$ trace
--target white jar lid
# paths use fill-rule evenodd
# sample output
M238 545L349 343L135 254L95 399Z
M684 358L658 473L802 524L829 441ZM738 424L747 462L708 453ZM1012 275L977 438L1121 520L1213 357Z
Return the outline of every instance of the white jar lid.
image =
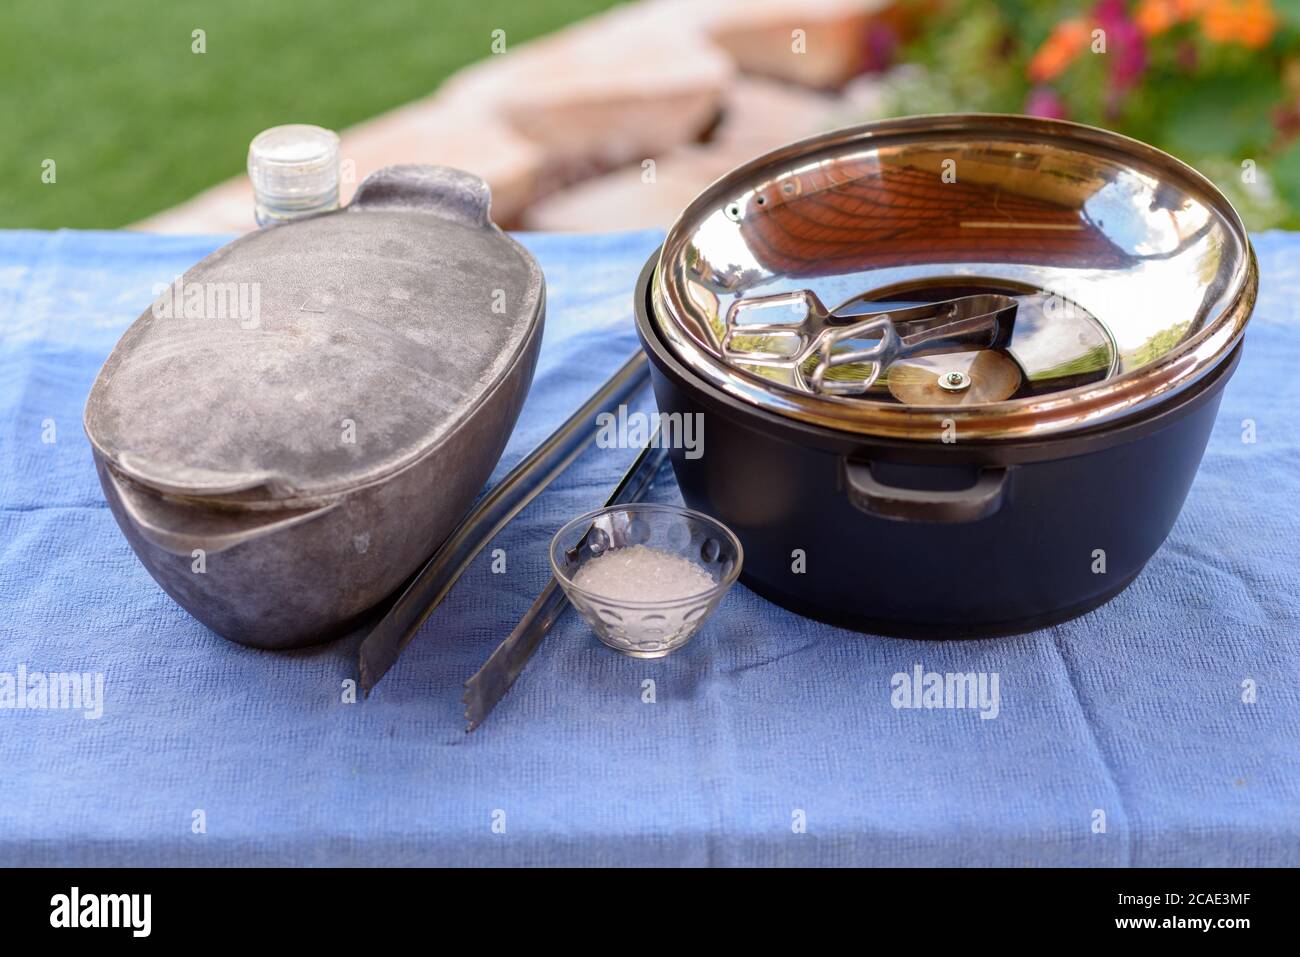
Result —
M281 222L338 207L339 185L339 136L331 130L308 124L292 124L269 128L258 134L251 142L248 155L248 172L254 191L259 223Z

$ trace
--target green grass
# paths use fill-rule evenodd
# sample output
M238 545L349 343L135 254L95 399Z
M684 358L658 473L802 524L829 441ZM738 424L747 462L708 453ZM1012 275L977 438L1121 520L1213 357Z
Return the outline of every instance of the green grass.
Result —
M307 3L272 0L4 0L0 7L0 228L117 228L169 207L244 169L248 141L262 128L288 122L306 122L339 129L426 94L457 69L489 54L493 29L503 29L509 47L615 4L616 0L319 0ZM194 29L206 30L206 53L191 52ZM56 183L42 183L42 163L56 161Z

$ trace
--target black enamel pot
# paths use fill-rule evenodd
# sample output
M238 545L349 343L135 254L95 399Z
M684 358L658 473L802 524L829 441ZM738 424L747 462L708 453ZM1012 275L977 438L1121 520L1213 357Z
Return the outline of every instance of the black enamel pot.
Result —
M1257 283L1254 260L1240 220L1214 188L1186 166L1142 144L1076 125L1002 117L926 117L842 131L765 156L721 179L688 208L642 273L635 300L638 333L649 359L660 412L702 416L702 454L670 453L686 504L718 517L735 531L746 551L743 582L777 604L818 619L882 634L943 638L1015 633L1066 620L1106 602L1132 582L1169 534L1195 477L1226 384L1236 366ZM964 191L947 190L943 159L954 156Z

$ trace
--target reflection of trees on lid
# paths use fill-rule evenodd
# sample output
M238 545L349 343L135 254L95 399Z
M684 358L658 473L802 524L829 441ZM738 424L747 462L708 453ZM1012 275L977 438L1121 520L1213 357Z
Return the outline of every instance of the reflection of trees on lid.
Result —
M1141 345L1123 356L1126 368L1139 368L1161 357L1181 343L1186 336L1191 325L1188 320L1166 329L1161 330L1148 339Z
M1111 351L1106 346L1100 345L1091 348L1081 355L1075 356L1059 364L1032 372L1028 377L1035 382L1045 381L1054 383L1056 388L1071 387L1077 383L1065 381L1074 378L1082 378L1088 381L1093 381L1098 373L1108 369L1111 361Z
M742 224L743 235L756 260L771 271L793 276L825 275L855 269L877 269L927 262L994 262L1122 267L1135 261L1081 214L1079 207L1014 192L1015 175L984 183L968 177L944 183L936 154L934 170L917 166L879 166L876 157L838 161L833 170L821 165L802 170L758 190L747 203ZM986 156L961 166L988 165Z

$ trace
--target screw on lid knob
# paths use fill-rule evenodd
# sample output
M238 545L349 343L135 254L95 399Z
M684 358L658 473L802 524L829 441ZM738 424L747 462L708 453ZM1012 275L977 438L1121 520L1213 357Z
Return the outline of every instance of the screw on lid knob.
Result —
M337 208L339 199L339 138L333 131L312 125L294 124L269 128L258 134L249 145L248 172L255 193L255 212L259 225L272 225Z

